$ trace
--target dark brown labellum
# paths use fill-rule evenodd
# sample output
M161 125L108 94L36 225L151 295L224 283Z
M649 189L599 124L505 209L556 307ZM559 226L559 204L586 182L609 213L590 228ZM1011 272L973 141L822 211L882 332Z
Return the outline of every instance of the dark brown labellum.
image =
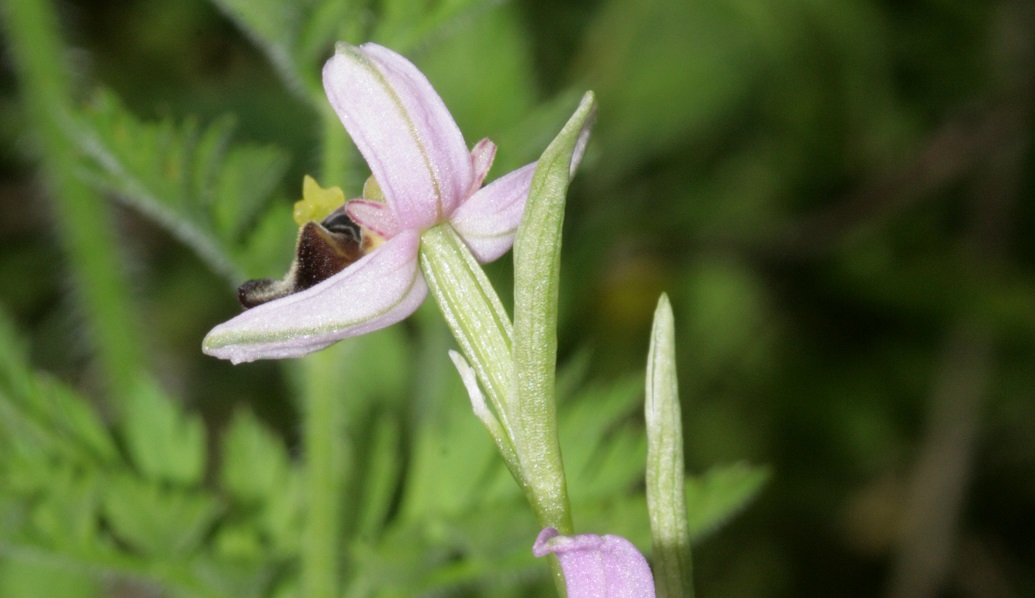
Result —
M361 228L345 213L344 208L339 208L319 223L307 222L300 231L296 245L296 257L288 273L282 280L266 279L249 280L238 288L238 297L241 305L246 309L307 289L331 277L358 260L364 255Z

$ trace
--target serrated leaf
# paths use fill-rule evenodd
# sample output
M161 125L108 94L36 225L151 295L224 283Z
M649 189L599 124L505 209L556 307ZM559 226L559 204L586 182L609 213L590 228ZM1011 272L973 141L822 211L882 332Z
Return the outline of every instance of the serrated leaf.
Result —
M282 443L248 411L240 411L235 414L223 439L223 461L220 476L222 485L235 500L248 504L261 504L272 494L283 488L289 474L290 464L286 450Z
M102 422L86 398L79 395L69 388L51 379L42 380L43 392L53 398L52 406L56 409L55 418L56 430L75 440L80 454L89 456L102 464L111 463L118 459L118 453L109 431Z
M220 540L228 550L244 550L252 540L258 541L258 536L249 540L249 534L260 534L269 543L261 545L264 552L287 553L297 546L298 538L297 530L300 523L300 496L301 480L299 472L295 469L281 440L259 423L252 413L241 411L235 415L223 440L223 461L220 477L221 483L234 501L240 503L244 512L249 513L247 520L249 527L238 532L227 531L228 536Z
M168 487L122 475L112 478L104 489L103 510L105 518L110 524L115 535L126 544L147 555L175 556L189 554L198 548L219 511L218 505L212 496Z
M493 8L498 3L492 0L452 0L416 3L411 0L387 0L382 3L376 30L371 37L381 40L400 52L407 53L423 43L431 43L458 27L470 24L481 13Z
M20 453L32 460L46 461L56 456L76 462L109 462L117 458L117 452L108 432L86 400L59 382L32 371L25 357L22 342L5 316L0 311L0 346L4 347L0 357L0 435L7 452Z
M100 502L99 486L94 475L81 473L66 465L49 467L47 484L33 506L31 516L34 538L48 546L73 552L88 550L96 544L98 533Z
M203 129L191 118L175 123L170 119L144 123L130 113L111 92L100 91L82 109L73 135L88 159L80 174L85 180L104 192L109 193L157 223L193 250L215 271L236 282L243 278L241 253L243 234L250 229L286 169L288 156L276 147L231 143L233 120L225 117Z
M304 76L297 59L295 46L301 23L303 4L292 0L212 0L216 5L242 29L267 56L271 63L288 86L294 91L305 91Z
M299 530L302 525L302 495L303 489L302 478L296 470L281 488L271 496L265 507L260 514L258 523L260 531L268 538L272 553L277 554L293 555L298 553L301 537Z
M334 42L350 37L344 34L346 30L353 30L362 23L355 15L349 13L366 8L351 0L324 0L308 12L308 19L300 33L297 48L298 61L302 64L319 64L333 54Z
M687 508L691 533L695 541L712 533L746 507L758 494L770 475L768 468L738 463L736 464L714 466L702 475L688 478L686 484Z
M280 150L269 146L243 146L228 154L215 182L213 211L216 228L225 239L240 239L254 224L259 212L266 204L270 190L276 187L283 173L284 156Z
M192 487L201 481L206 455L204 428L199 418L185 413L150 380L142 380L136 389L128 397L122 429L130 459L145 478L155 482L164 482Z
M642 405L640 382L632 378L604 386L590 386L573 397L561 401L558 410L559 430L573 501L580 502L605 498L642 480L644 471L645 449L642 439L642 429L622 425L633 416Z

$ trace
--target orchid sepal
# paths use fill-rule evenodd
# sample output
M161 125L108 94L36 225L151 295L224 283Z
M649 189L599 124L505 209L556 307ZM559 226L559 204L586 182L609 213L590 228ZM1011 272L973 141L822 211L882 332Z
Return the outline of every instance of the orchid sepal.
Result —
M398 220L390 208L384 202L362 199L354 199L345 204L345 211L355 222L369 229L384 238L390 238L398 234L400 227Z
M441 99L423 74L404 57L384 47L369 43L358 47L339 42L334 56L324 66L323 79L329 100L365 160L402 228L424 230L446 219L469 193L473 178L470 155L459 128Z
M470 193L473 194L481 187L494 161L496 150L496 146L490 139L486 138L475 144L471 152L472 172L473 178Z
M584 534L572 536L560 535L556 529L548 527L540 532L533 547L533 554L539 558L553 553L558 559L565 576L568 598L653 598L655 594L654 583L650 568L646 560L633 544L621 536Z
M498 258L511 248L526 204L530 185L537 163L531 163L507 174L475 192L471 197L454 212L450 221L480 263L488 263Z

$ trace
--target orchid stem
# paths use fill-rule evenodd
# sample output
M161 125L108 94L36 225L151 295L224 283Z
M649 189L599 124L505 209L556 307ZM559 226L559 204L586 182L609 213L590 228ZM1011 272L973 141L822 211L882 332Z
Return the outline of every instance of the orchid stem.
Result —
M347 137L338 116L328 102L322 96L323 104L320 114L322 129L322 144L320 160L320 183L327 187L334 186L344 186L350 158L347 142Z
M118 250L110 207L104 199L75 177L77 154L68 131L77 125L70 111L72 91L56 14L50 2L43 0L11 0L1 5L14 65L18 73L26 113L38 135L40 168L49 192L56 230L63 245L74 285L77 305L86 321L108 393L116 400L111 406L117 410L122 397L132 389L144 368L138 324Z
M305 538L301 558L302 595L308 598L337 598L340 594L341 532L343 528L343 503L344 475L348 465L347 447L342 437L345 406L341 394L341 353L348 342L305 357L300 366L304 411L305 481ZM329 104L321 112L321 136L320 175L324 184L343 184L349 156L340 122Z
M302 575L303 595L309 598L337 598L339 582L338 567L340 547L343 446L339 438L341 431L342 402L336 391L337 350L326 350L309 356L302 362L304 406L305 480L306 524L302 553Z
M471 364L503 429L508 430L504 439L495 438L508 467L525 494L540 527L555 527L569 534L573 528L556 437L555 423L551 422L544 426L527 420L515 425L520 416L508 401L514 374L511 355L512 324L498 296L484 272L457 234L447 224L424 231L421 246L421 267L429 288L465 357ZM565 580L558 559L550 557L551 571L560 597L565 596Z

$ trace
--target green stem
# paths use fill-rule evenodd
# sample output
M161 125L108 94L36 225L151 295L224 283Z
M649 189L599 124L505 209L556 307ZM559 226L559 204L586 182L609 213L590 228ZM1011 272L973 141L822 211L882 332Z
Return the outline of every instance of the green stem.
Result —
M69 263L78 303L85 317L109 392L117 401L131 390L144 365L142 345L128 286L121 268L110 209L106 201L74 177L77 158L70 132L75 125L70 113L72 94L70 80L63 58L63 49L56 17L51 3L45 0L8 0L4 3L9 44L20 79L25 110L39 138L41 169L50 191L56 225Z
M328 102L324 99L320 113L322 136L322 143L320 159L320 185L327 187L339 185L344 189L345 178L350 157L348 146L347 136L339 118ZM346 192L346 197L351 196Z
M428 286L465 357L474 369L492 407L509 437L494 438L508 467L525 494L541 527L554 526L567 535L573 531L563 480L563 469L553 471L560 474L560 481L550 472L552 464L532 463L544 453L528 444L529 437L535 442L542 438L542 429L526 421L519 429L511 419L514 409L508 407L514 392L514 376L511 346L513 327L498 296L481 267L450 225L440 225L424 232L421 238L420 265ZM550 563L552 574L560 596L565 596L565 580L558 560L551 556ZM543 450L550 455L556 446L557 460L551 463L559 467L559 448L554 433L551 446ZM563 500L558 503L556 490L559 486ZM535 475L543 475L545 480L535 479Z
M337 598L340 594L339 564L342 560L341 535L344 525L343 499L346 475L351 461L349 447L342 437L345 415L345 402L340 392L347 387L343 378L343 352L347 351L349 340L306 357L300 363L302 399L304 407L303 435L304 439L306 480L305 497L306 508L305 537L301 557L302 594L308 598ZM334 111L326 103L320 114L321 147L320 162L320 182L325 185L342 184L347 170L348 154L344 131Z
M489 401L506 429L511 429L506 420L507 414L504 408L506 397L512 392L513 376L510 360L512 324L495 290L473 256L450 225L444 224L425 231L421 236L420 265L431 292L435 298L462 351L476 372L486 391Z
M338 566L340 555L340 532L342 528L341 504L346 445L341 441L342 421L342 399L340 395L338 346L307 356L301 363L303 396L305 408L303 429L306 461L305 488L306 514L301 566L303 595L309 598L337 598L339 582Z

